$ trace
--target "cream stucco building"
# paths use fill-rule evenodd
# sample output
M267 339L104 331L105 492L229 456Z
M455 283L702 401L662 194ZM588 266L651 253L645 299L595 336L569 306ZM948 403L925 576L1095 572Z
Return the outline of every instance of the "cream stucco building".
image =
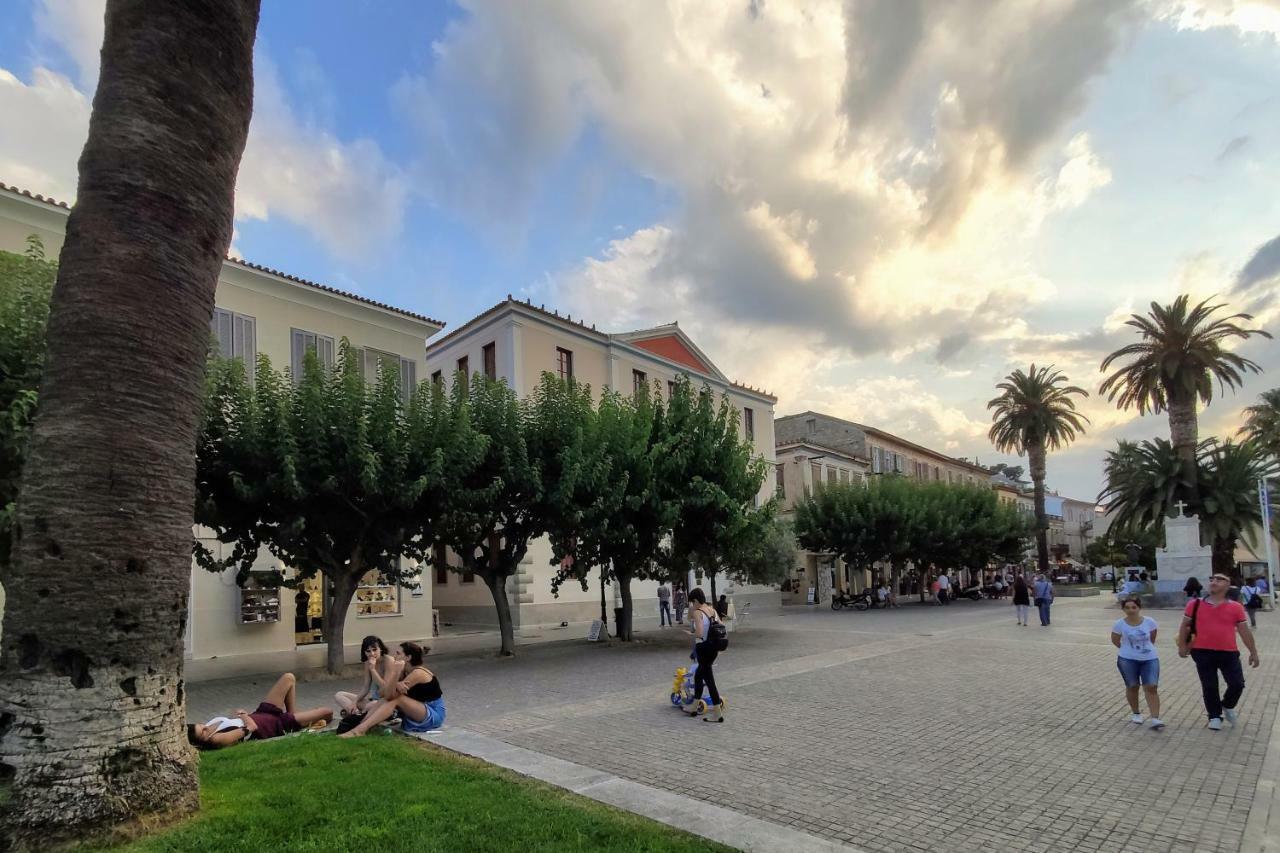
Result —
M668 389L680 374L724 397L738 410L741 434L753 442L759 455L770 463L774 462L774 396L729 380L677 324L633 332L605 333L587 322L509 298L426 345L427 373L433 380L451 383L459 370L505 381L522 398L534 390L544 372L590 385L595 390L607 386L627 394L643 383ZM507 590L515 624L522 628L591 621L600 614L600 593L597 583L584 592L576 583L562 586L557 597L552 592L551 544L544 538L534 542ZM434 573L432 597L443 621L456 625L492 626L497 616L488 588L475 578L439 568ZM633 582L634 625L641 628L657 623L656 582ZM754 609L778 607L779 591L765 587L737 585L733 591L737 607L750 600ZM762 502L772 493L773 483L767 480L758 497ZM607 608L617 606L614 587L608 587ZM730 585L723 578L718 581L721 593Z
M222 266L215 297L216 309L211 328L224 355L252 360L257 353L267 354L275 367L298 367L307 347L315 349L323 360L331 363L343 336L361 350L362 365L372 374L380 360L396 363L408 383L424 375L424 342L444 326L436 320L236 259L229 258ZM324 600L318 576L307 591L239 589L232 573L212 574L193 565L186 637L187 678L197 680L253 672L281 671L323 665L324 649L318 628ZM375 633L390 639L426 640L432 636L432 586L424 582L411 589L382 585L379 578L369 577L357 594L346 619L344 633L349 661L355 661L361 635ZM0 185L0 250L23 252L28 236L39 236L50 259L60 252L69 210L66 205ZM291 571L264 552L254 569ZM195 532L216 550L220 545L199 528Z

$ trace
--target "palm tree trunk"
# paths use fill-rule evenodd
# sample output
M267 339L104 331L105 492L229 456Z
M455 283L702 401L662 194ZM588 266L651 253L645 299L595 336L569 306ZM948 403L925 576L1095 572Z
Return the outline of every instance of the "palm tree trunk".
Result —
M1182 473L1187 485L1184 494L1181 489L1178 498L1186 501L1192 511L1198 512L1200 508L1200 500L1198 488L1198 467L1197 463L1198 425L1195 397L1188 401L1176 401L1170 400L1168 408L1171 442L1182 464Z
M1030 472L1034 488L1034 507L1038 570L1045 574L1049 574L1049 552L1047 538L1048 523L1045 502L1046 452L1042 442L1027 447Z
M0 833L0 849L38 848L146 813L195 809L198 804L194 754L185 740L183 641L190 573L197 420L216 282L231 235L235 181L252 111L252 54L259 0L180 2L112 0L107 6L101 71L51 307L46 365L18 509L0 656L0 779L10 786Z

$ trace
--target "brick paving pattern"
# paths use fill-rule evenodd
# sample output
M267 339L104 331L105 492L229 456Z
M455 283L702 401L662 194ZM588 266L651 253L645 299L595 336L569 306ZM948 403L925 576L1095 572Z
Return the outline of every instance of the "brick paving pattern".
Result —
M1131 725L1107 630L1119 613L1093 598L1055 604L1053 628L1017 627L1008 605L986 602L863 613L797 610L776 618L759 618L750 630L734 637L716 672L730 709L725 725L711 725L679 715L666 701L671 677L688 648L676 631L651 633L642 644L601 648L572 644L527 648L513 661L473 655L432 659L445 687L451 723L533 750L873 851L947 850L1098 851L1239 851L1280 699L1280 614L1260 614L1261 669L1248 671L1240 725L1215 734L1206 729L1194 667L1171 649L1179 613L1151 611L1161 626L1163 733ZM250 702L264 680L190 685L193 717ZM302 703L323 702L336 684L300 684Z

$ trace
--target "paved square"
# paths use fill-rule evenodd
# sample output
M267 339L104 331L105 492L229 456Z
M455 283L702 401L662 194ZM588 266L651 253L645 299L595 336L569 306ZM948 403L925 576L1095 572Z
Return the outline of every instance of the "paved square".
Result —
M666 701L671 677L688 647L677 631L653 632L633 646L570 644L522 648L518 659L502 661L483 654L432 658L450 707L448 723L552 756L873 851L933 850L1238 851L1242 845L1272 736L1280 687L1280 614L1259 614L1262 668L1249 671L1239 727L1214 734L1206 729L1194 667L1172 650L1177 611L1151 611L1161 627L1163 717L1169 726L1161 733L1131 725L1107 632L1119 612L1096 599L1059 600L1052 628L1018 627L1008 604L987 602L857 613L795 608L737 634L716 668L729 705L728 722L716 726L679 715ZM255 701L264 679L190 686L192 717ZM319 704L340 684L301 684L299 701ZM1258 810L1250 827L1254 840L1269 818Z

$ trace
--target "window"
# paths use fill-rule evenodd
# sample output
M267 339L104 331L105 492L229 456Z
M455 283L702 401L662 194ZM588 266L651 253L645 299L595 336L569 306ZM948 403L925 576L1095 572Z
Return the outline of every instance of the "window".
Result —
M403 358L398 355L365 347L360 354L361 376L369 383L375 383L379 376L380 371L395 369L399 379L401 400L407 403L416 385L416 362L410 359Z
M743 408L743 425L745 438L749 441L754 441L754 414L752 408Z
M356 613L357 617L367 617L399 615L401 611L400 588L397 584L388 584L378 571L370 571L363 576L357 588L355 595Z
M218 342L219 354L224 358L239 358L244 361L247 374L252 382L256 359L256 318L216 308L210 325Z
M457 371L460 372L469 379L470 372L469 369L469 356L463 356L457 360Z
M827 484L833 486L837 484L837 469L833 467L828 466L826 470L827 480Z
M817 424L816 419L810 418L806 420L807 431L810 436L816 434L817 428Z
M667 397L670 401L674 396L675 388L675 384L674 380L667 380Z
M839 472L839 479L842 484L848 484L850 481L850 474L849 470L841 468Z
M878 474L883 473L884 467L883 450L878 447L871 447L872 474Z
M573 355L572 351L557 346L556 351L558 376L562 380L567 380L572 379L574 375L573 368Z
M443 378L441 370L435 370L431 375L431 382L435 385L443 385Z
M817 491L822 485L822 463L810 462L811 470L811 476L815 491Z
M295 383L302 378L307 351L315 352L320 365L327 372L333 368L335 361L335 343L333 338L296 328L291 330L291 360L292 376Z
M435 572L435 584L440 585L447 585L448 581L449 570L447 564L447 557L446 550L443 544L436 543L433 547L433 564Z
M497 380L496 355L496 342L491 342L483 347L482 351L483 361L483 370L486 378L493 380Z
M644 371L633 369L633 393L638 394L647 386L647 375Z
M776 496L780 499L785 499L786 495L785 482L785 465L780 463L775 465L775 481L776 479L775 492Z
M893 470L899 473L905 473L905 465L906 459L899 454L893 453L893 459L894 463Z

